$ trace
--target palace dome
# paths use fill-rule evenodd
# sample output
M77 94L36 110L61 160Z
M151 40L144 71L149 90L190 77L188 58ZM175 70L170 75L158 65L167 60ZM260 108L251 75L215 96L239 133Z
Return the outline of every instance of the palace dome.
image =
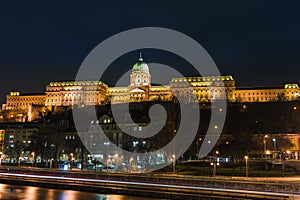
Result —
M142 57L140 54L140 57L137 62L133 65L133 67L132 71L135 72L144 72L149 73L149 68L146 62L144 62Z

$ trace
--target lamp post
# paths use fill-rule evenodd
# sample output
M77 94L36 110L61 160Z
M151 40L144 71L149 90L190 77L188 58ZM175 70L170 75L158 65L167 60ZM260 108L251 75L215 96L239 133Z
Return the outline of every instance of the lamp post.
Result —
M217 172L217 166L221 165L220 164L218 161L217 163L215 159L214 161L209 164L213 167L213 174L211 175L216 176Z
M273 138L274 146L274 151L276 151L276 140L277 139Z
M173 173L177 172L176 171L176 159L175 154L172 155L173 167Z
M108 142L104 142L106 157L107 157L106 160L106 171L108 174L108 158L109 160L108 146L111 144ZM95 171L96 169L96 160L95 162Z
M176 149L175 144L174 142L173 150L173 154L176 155L176 150L175 147ZM173 131L173 139L174 139L177 131L175 128Z
M266 156L267 149L267 145L266 140L268 137L268 135L264 135L263 141L264 147L264 153Z
M207 142L209 146L209 149L211 149L210 147L211 141L209 139ZM212 153L213 150L211 150L210 154L212 158L213 155L213 151Z
M1 168L2 160L2 154L4 153L0 152L0 166Z
M247 156L243 157L245 158L246 164L246 176L248 179L248 167L249 169L248 165L248 161L249 157Z
M108 168L109 158L107 158L106 163L106 171L108 175Z
M130 160L129 165L130 163L130 172L132 172L133 166L132 167L133 157L131 157Z
M201 140L202 142L202 138L199 138L196 143L197 148L196 153L196 155L199 155L197 156L198 158L199 161L200 154L199 153L200 150L199 145Z
M73 158L73 153L70 153L70 162L69 160L70 164L70 168L68 169L72 170L72 166Z
M35 165L35 152L30 153L32 154L33 160L32 166L34 167Z
M53 157L50 161L50 169L52 169L53 165L54 158L53 160Z
M117 171L119 171L120 167L120 160L119 155L117 152L114 157L115 166Z
M276 139L274 138L272 139L274 146L274 160L276 157L276 149L277 151L276 146Z

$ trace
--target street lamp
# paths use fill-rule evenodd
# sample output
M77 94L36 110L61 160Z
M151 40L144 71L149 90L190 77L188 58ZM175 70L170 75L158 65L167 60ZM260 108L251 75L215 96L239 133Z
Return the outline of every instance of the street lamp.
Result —
M54 158L53 160L53 157L50 161L50 169L52 169L53 165Z
M132 167L133 157L131 157L129 161L131 162L129 162L130 166L130 172L132 172L133 166Z
M0 166L1 168L2 158L2 154L4 153L0 152Z
M200 148L199 143L200 145L200 141L202 141L202 138L199 138L196 143L197 150L196 151L196 157L198 154L198 160L200 156L199 152L200 150L199 146Z
M108 174L108 166L109 152L107 150L109 149L107 149L110 144L109 142L104 142L106 157L107 155L106 162L106 170ZM96 158L95 160L95 172L96 170Z
M268 135L264 135L263 143L264 145L264 154L266 154L267 150L267 145L266 140L268 137Z
M248 165L248 161L249 157L247 156L243 157L245 158L246 164L246 176L248 179L248 167L249 169Z
M173 173L177 172L176 171L176 161L175 154L172 155L173 167Z
M215 159L214 161L209 164L213 167L213 176L216 176L217 172L217 166L221 165L220 164L218 161L217 163Z
M207 142L209 146L209 150L210 148L211 141L209 139ZM213 154L212 150L210 153L212 157L213 155L211 154Z
M276 151L276 140L277 139L273 138L274 146L274 151Z
M172 156L173 160L173 172L175 172L175 167L174 166L175 166L174 162L176 162L175 158L176 156L176 151L175 142L173 145L173 155ZM175 128L173 131L173 138L174 140L177 131Z
M70 161L70 165L69 169L72 170L73 157L73 153L70 153L70 159L69 163Z
M276 158L276 139L274 137L272 140L274 144L274 158Z
M33 162L32 166L36 165L35 164L35 152L33 152L31 153L33 158Z
M106 161L106 171L108 175L108 169L109 157L108 157Z

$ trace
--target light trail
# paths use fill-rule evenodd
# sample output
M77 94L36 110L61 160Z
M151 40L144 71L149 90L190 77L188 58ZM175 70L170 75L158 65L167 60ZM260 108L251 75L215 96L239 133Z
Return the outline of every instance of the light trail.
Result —
M75 181L73 182L80 181L81 181L93 183L108 183L117 184L142 186L157 187L161 187L179 189L187 189L196 190L211 191L218 192L235 193L257 195L263 195L291 197L295 198L295 197L300 199L300 194L286 193L272 192L254 191L238 189L233 189L213 188L209 187L191 186L176 185L168 184L151 183L139 182L134 182L110 180L89 179L85 178L76 178L64 177L54 176L32 175L21 174L5 173L0 173L0 175L19 177L38 178L43 179L62 180Z

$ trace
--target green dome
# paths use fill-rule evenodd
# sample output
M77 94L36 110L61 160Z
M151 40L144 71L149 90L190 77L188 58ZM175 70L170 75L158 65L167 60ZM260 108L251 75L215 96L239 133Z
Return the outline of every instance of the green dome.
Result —
M149 68L146 62L144 62L142 57L140 55L139 61L138 59L137 63L134 64L133 67L132 71L135 72L133 71L140 72L144 72L149 73Z

